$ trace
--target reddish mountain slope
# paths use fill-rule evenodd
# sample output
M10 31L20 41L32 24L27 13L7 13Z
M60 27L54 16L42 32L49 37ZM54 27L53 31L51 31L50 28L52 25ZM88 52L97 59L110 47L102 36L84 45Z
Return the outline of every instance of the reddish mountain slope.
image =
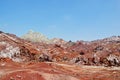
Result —
M73 42L71 41L67 42L61 39L53 39L54 44L48 44L40 42L32 42L25 40L22 39L12 34L5 33L0 31L0 80L120 80L120 53L120 36L116 36L99 40L89 42L81 41Z

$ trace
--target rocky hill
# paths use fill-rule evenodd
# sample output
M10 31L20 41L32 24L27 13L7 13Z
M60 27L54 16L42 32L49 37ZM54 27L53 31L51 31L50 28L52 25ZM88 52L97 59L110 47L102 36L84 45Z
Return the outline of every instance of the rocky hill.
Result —
M30 38L24 39L19 38L15 35L7 33L0 31L0 80L92 80L120 80L120 67L119 69L120 63L120 36L113 36L108 38L92 41L79 41L75 42L69 41L68 42L61 39L56 38L49 40L48 38L42 39L39 43L39 38L38 41L32 41L28 39ZM30 76L33 75L35 76Z

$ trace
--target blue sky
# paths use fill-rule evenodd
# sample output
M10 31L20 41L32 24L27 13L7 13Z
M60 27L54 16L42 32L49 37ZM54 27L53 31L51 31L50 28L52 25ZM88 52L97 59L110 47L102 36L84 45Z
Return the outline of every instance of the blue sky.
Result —
M5 32L16 34L18 36L20 36L24 34L28 31L31 30L43 33L44 34L50 38L57 37L62 38L66 40L74 40L72 41L81 40L93 40L107 37L115 35L117 36L120 35L120 0L0 0L0 30L4 31Z

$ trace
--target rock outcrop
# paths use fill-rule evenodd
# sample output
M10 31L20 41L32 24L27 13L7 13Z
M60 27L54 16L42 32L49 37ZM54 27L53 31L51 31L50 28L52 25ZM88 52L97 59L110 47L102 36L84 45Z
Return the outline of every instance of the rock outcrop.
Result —
M61 39L54 38L52 42L53 43L37 42L33 42L29 40L25 40L20 38L15 35L7 33L0 31L0 80L120 80L120 68L119 70L120 62L120 36L115 36L99 40L91 41L80 41L74 42L70 41L68 42Z
M40 50L37 50L36 46L35 46L29 42L19 38L16 36L11 34L5 33L0 33L0 58L7 58L11 59L16 62L22 62L30 60L34 60L34 55L40 52L38 51Z

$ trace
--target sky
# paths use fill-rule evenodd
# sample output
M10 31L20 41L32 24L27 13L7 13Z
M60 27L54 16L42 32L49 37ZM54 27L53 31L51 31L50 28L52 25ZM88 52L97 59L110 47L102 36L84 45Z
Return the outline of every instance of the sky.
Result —
M0 30L8 33L12 33L18 35L16 36L21 36L31 30L42 33L43 34L50 38L55 38L53 37L62 38L66 40L70 40L74 41L79 40L84 40L89 41L103 38L112 36L116 36L120 35L120 0L0 0Z

